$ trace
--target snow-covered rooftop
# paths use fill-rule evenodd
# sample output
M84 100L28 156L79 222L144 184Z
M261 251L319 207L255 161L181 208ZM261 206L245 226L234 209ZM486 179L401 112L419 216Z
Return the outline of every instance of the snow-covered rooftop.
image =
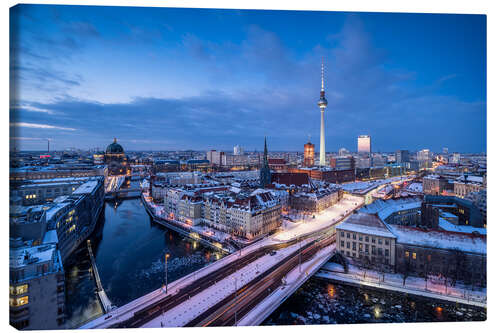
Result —
M74 194L86 194L90 193L97 187L98 183L98 181L96 180L91 180L93 181L89 181L79 186L73 193Z
M445 231L429 231L411 227L395 225L387 225L388 227L397 238L397 242L407 244L425 247L429 247L445 249L457 249L466 252L481 254L486 254L486 236L477 236L460 233Z
M482 235L486 235L486 229L484 228L479 228L468 225L456 225L440 217L439 222L439 227L444 230L447 231L472 234L474 232L476 232Z
M336 230L341 230L362 233L384 237L396 238L390 231L387 227L377 216L373 214L362 213L358 213L352 215L345 221L336 226Z

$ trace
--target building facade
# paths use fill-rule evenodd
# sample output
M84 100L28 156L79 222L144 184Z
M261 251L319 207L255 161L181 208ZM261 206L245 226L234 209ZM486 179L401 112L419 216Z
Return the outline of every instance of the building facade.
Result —
M369 135L362 135L358 136L358 154L366 154L370 155L372 151L371 138Z
M303 162L304 166L309 167L315 166L314 165L315 159L315 155L314 144L313 144L309 142L305 144L304 145L304 157Z
M10 286L9 313L10 323L14 328L27 330L34 329L63 329L65 322L65 276L61 258L55 244L28 246L18 239L11 239L10 262Z

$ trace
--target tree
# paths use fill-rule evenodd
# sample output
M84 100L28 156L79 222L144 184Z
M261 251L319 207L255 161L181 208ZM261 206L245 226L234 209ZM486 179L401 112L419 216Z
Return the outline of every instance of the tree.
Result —
M466 264L467 266L467 257L464 252L459 249L453 249L452 252L452 258L451 262L452 268L453 268L451 272L452 283L453 287L459 279L466 280L468 274Z
M347 274L349 271L349 264L347 258L341 253L337 251L336 251L332 258L332 261L339 264L343 266L344 272L345 273Z
M411 269L410 258L408 257L409 258L405 258L402 269L403 281L403 286L405 286L406 280L409 275L410 275Z

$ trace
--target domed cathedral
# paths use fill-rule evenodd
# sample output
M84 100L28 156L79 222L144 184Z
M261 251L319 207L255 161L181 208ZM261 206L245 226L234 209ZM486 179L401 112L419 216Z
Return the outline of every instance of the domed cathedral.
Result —
M115 137L114 140L106 149L105 156L105 163L108 167L108 175L113 176L131 176L131 169L127 158L121 145L117 143L117 139Z

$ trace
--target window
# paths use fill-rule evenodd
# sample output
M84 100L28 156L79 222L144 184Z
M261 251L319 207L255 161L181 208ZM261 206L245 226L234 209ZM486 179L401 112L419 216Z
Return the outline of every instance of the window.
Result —
M15 286L10 286L10 294L13 295L18 295L26 293L28 290L28 284L24 284L14 287Z
M375 243L376 241L375 237L372 237L372 243L376 244Z
M372 254L375 255L376 253L376 247L374 246L372 246Z
M341 247L344 247L344 241L341 241Z
M349 250L350 248L350 242L347 242L347 246L346 246Z
M405 251L405 257L408 258L409 258L409 252L407 251Z
M347 256L351 256L350 252L348 250L347 252Z
M415 260L416 260L417 255L414 251L412 254L412 259Z
M361 252L363 248L363 244L361 242L359 245L359 251Z
M354 232L352 235L353 240L356 240L356 235Z
M377 253L380 257L382 254L382 248L377 248Z
M431 260L431 255L429 255L431 254L427 255L427 261L430 262Z
M382 244L382 240L380 237L378 240L378 244L381 245Z
M355 251L356 251L356 242L353 242L352 245L352 250Z
M385 245L388 246L389 245L389 241L387 238L385 241Z
M346 236L349 240L350 238L350 233L347 233Z
M10 298L10 306L13 307L21 306L27 304L28 304L28 296L22 296L24 297L14 298Z
M369 242L369 237L367 236L365 236L365 242Z
M368 255L369 251L369 246L365 246L365 253L367 253Z
M387 249L385 249L385 256L389 256L389 250Z
M342 230L340 234L342 238L343 236L344 238L344 232Z

